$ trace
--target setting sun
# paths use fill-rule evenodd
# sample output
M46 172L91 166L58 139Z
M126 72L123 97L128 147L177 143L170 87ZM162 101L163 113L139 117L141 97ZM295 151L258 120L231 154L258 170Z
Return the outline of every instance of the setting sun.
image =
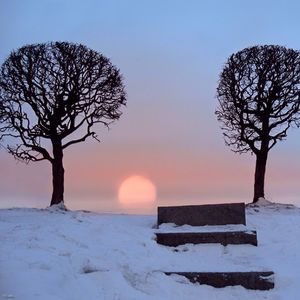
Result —
M118 198L121 204L128 206L135 205L145 204L154 202L156 199L156 188L154 184L148 179L144 177L140 176L131 176L123 181L119 188L118 194Z

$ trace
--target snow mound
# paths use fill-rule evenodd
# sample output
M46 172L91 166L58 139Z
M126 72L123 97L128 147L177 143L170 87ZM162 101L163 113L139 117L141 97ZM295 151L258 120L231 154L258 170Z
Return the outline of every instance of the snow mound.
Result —
M47 210L50 211L55 212L55 211L57 212L66 211L68 210L63 201L60 202L60 203L47 207Z
M274 205L274 203L262 197L260 197L256 203L258 206L265 206Z
M0 210L0 234L1 238L0 257L0 299L42 300L118 300L194 300L198 299L259 300L267 299L272 300L298 300L300 292L299 280L300 260L300 240L300 209L293 207L287 210L285 206L273 205L250 207L246 208L247 226L256 228L258 235L258 247L250 245L229 245L225 247L219 244L185 245L174 247L159 246L155 240L155 232L156 216L139 216L102 214L68 211L62 211L60 207L52 207L44 210L34 209L8 209ZM239 286L218 289L204 285L193 284L180 276L166 276L163 271L200 271L204 272L233 271L275 271L275 289L268 291L251 291Z
M262 209L266 209L278 211L282 211L282 212L286 209L294 209L299 210L299 208L292 204L288 204L278 203L272 202L266 199L261 197L258 201L254 203L250 203L245 206L249 209L252 209L252 211L259 211Z

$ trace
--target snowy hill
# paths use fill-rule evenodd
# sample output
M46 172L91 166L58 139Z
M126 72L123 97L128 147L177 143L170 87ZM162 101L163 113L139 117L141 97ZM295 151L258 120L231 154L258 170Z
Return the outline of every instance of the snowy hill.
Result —
M0 299L41 300L100 300L192 299L244 299L268 299L277 300L281 299L298 300L300 292L300 209L292 206L265 203L266 205L247 207L247 224L258 231L258 247L247 245L230 245L225 247L217 244L179 246L175 248L157 245L155 241L155 232L156 216L109 215L84 212L76 212L47 209L43 210L33 209L8 209L0 210ZM242 287L230 287L219 289L208 286L189 283L185 278L178 276L165 276L163 271L218 271L273 270L275 274L275 289L268 291L257 291L247 290Z

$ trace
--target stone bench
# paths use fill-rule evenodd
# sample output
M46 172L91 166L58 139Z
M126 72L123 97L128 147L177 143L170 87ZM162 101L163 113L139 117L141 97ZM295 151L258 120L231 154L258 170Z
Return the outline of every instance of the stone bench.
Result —
M222 288L228 286L233 286L240 285L247 289L260 290L268 290L274 288L274 272L165 272L166 275L170 275L174 274L183 276L193 283L206 284L218 288Z
M158 218L157 222L158 226L163 223L174 223L177 225L185 225L185 224L193 226L216 225L239 224L246 224L245 211L245 203L232 203L230 204L189 205L187 206L176 206L158 207Z
M196 244L213 243L217 243L221 244L225 246L229 244L248 244L252 245L257 246L257 236L256 231L228 231L226 232L183 232L161 233L156 233L156 239L157 243L162 245L176 247L180 245L187 244Z

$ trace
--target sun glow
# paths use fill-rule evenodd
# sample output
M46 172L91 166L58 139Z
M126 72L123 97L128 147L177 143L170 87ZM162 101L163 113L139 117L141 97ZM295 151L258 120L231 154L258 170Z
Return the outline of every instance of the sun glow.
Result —
M140 176L131 176L124 180L120 186L118 193L118 197L119 201L122 205L127 206L144 205L153 203L156 199L156 188L154 184L148 179L144 177Z

